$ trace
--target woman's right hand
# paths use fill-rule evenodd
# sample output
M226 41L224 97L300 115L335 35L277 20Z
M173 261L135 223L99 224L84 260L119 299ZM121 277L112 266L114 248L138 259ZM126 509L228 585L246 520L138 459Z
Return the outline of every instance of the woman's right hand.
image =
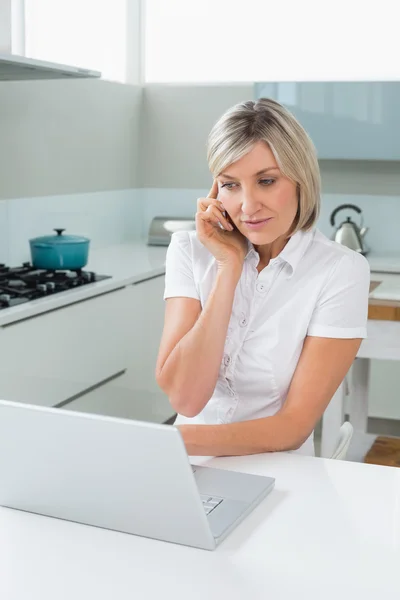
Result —
M199 198L197 202L196 225L197 235L202 244L212 253L220 267L238 265L241 269L248 249L247 238L240 233L223 214L224 209L222 203L217 199L218 193L218 184L215 179L207 198ZM219 224L224 228L222 229Z

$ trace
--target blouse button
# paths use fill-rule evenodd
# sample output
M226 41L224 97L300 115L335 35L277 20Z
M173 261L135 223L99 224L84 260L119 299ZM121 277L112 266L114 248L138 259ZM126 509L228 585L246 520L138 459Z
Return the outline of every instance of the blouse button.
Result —
M228 366L230 363L231 359L229 355L224 355L224 362L225 366Z
M240 325L241 327L245 327L247 325L247 321L246 317L243 317L240 321Z
M257 291L261 292L265 292L266 290L266 286L262 283L258 282L260 283L257 283L256 287Z

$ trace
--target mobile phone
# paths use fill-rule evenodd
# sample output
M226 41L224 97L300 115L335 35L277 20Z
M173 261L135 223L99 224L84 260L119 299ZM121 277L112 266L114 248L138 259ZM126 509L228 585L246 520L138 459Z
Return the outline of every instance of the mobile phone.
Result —
M225 211L222 211L223 216L226 218L228 222L232 225L235 230L236 228L236 227L231 218L230 219L230 215Z

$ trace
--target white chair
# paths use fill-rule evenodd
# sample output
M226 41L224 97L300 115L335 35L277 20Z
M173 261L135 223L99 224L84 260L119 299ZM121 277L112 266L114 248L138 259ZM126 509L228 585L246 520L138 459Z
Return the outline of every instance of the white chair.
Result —
M324 458L331 458L336 451L340 429L345 419L345 401L346 397L349 393L349 383L346 376L338 388L324 413L322 420L322 425L321 448L320 456Z
M343 460L346 458L347 452L349 448L353 434L353 427L350 422L344 422L340 428L339 437L338 441L337 446L331 457L332 459Z

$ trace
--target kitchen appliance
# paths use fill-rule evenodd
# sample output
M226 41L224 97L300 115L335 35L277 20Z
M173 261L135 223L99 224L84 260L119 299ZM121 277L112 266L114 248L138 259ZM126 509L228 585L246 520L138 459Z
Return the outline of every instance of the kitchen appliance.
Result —
M11 307L33 300L51 295L57 293L73 289L77 287L110 278L110 276L97 274L79 269L75 270L52 270L38 269L34 267L28 262L19 267L13 268L0 264L0 309Z
M196 229L195 219L180 217L169 217L157 216L152 219L150 224L148 238L148 245L168 246L170 242L172 233L179 231L185 230L187 231Z
M34 267L41 269L48 269L55 270L59 269L66 270L74 270L81 269L87 264L90 240L86 237L74 235L63 235L64 229L54 229L57 235L42 236L29 240L32 263Z
M362 212L360 208L352 204L344 204L337 207L332 213L330 217L330 222L333 227L335 227L335 218L338 212L347 209L353 210L361 215L361 222L360 226L353 222L350 216L338 226L333 236L333 240L341 244L346 246L355 251L365 255L368 251L364 242L364 237L369 228L362 226L363 224Z

